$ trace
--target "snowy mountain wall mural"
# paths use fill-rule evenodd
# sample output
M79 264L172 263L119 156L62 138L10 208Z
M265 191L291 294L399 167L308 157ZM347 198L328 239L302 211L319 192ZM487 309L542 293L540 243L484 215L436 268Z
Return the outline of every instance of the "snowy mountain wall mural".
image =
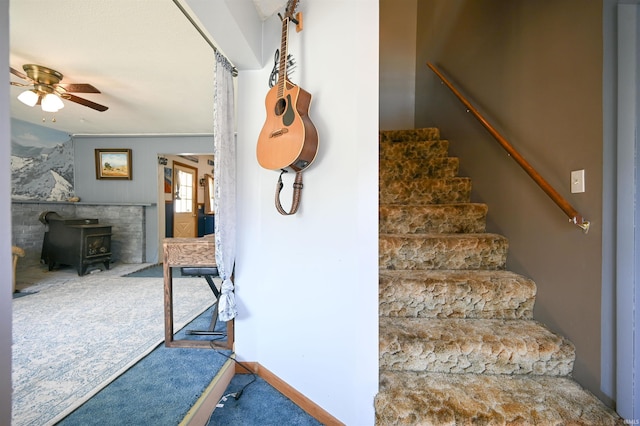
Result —
M73 142L69 134L24 122L19 120L11 120L11 160L12 200L65 201L74 196Z

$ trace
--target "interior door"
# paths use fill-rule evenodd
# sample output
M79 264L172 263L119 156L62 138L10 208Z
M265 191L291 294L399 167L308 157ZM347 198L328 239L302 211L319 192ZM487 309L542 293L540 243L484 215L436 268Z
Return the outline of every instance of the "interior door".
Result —
M176 238L186 238L197 237L197 189L196 185L197 175L197 169L181 163L174 162L174 170L172 194L174 210L174 217L173 236Z

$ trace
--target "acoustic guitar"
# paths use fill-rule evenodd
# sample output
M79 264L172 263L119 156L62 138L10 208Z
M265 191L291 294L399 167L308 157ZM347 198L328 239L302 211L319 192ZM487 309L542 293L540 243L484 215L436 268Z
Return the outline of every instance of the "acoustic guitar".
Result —
M306 91L290 81L287 74L287 62L288 27L290 22L297 23L298 32L301 28L301 14L294 15L298 0L289 0L286 7L285 15L282 19L282 31L277 84L272 87L267 94L265 102L266 110L266 120L258 139L256 153L259 164L266 169L275 170L285 170L290 169L298 173L306 168L314 161L318 147L318 133L308 114L312 96Z

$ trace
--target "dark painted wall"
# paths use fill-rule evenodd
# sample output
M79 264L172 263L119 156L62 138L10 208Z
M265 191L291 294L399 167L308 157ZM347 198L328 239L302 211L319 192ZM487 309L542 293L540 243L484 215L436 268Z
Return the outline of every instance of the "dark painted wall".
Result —
M416 127L439 126L444 138L451 140L451 153L461 158L461 174L473 178L473 200L489 204L488 231L504 234L510 241L508 268L533 278L539 287L534 317L575 342L577 354L574 376L578 381L607 402L608 398L601 390L601 340L603 128L603 53L602 2L577 0L547 1L515 0L506 1L484 0L465 1L431 0L418 2L416 97ZM457 101L426 67L427 60L436 63L453 79L521 153L592 225L587 235L569 223L567 218ZM570 194L570 171L586 169L586 193Z

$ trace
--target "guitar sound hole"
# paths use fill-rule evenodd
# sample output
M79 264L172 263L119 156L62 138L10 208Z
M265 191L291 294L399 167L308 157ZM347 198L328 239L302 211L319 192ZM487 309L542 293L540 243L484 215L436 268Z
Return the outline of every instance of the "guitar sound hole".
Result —
M275 109L275 114L278 116L282 115L286 110L287 106L287 102L283 97L276 102Z

